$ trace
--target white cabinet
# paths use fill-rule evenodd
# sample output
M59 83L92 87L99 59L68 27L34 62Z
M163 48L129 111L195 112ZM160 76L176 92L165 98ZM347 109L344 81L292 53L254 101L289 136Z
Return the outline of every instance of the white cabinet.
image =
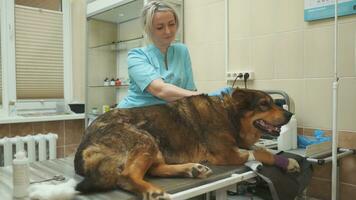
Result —
M133 48L145 45L141 23L140 16L145 0L96 0L87 4L87 47L86 82L86 114L87 118L103 113L103 106L114 106L126 94L129 82L127 70L127 52ZM179 14L182 22L183 4L183 0L165 0L173 5ZM119 78L121 82L121 86L105 86L104 79L115 79ZM183 41L183 24L181 22L180 31L177 35L178 40ZM97 113L91 113L96 107Z

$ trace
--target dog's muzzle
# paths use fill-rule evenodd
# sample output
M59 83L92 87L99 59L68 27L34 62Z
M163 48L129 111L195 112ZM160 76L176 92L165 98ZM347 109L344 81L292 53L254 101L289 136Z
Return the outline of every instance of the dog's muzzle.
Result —
M255 127L268 134L270 134L274 136L279 136L280 130L281 132L281 127L279 126L275 126L271 124L270 124L265 121L261 119L257 119L259 120L255 120L253 123Z

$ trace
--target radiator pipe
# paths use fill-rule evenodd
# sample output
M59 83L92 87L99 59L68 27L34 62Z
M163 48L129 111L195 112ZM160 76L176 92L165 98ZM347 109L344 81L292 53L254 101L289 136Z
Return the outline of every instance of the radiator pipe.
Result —
M46 159L46 143L45 138L43 134L39 134L35 136L38 142L38 147L39 157L39 161L47 160Z
M16 148L16 153L22 151L24 151L24 143L23 139L19 136L16 136L13 141L15 142Z
M49 142L49 159L55 159L57 154L56 147L57 149L56 145L56 141L58 137L58 135L53 133L48 133L45 137Z
M35 145L36 143L34 137L30 135L26 135L28 136L25 136L23 140L27 143L27 154L29 162L33 162L36 161L36 150Z
M12 164L12 158L13 160L12 155L13 155L12 146L12 142L10 138L5 137L1 139L0 140L0 145L2 145L4 150L4 166L7 166Z

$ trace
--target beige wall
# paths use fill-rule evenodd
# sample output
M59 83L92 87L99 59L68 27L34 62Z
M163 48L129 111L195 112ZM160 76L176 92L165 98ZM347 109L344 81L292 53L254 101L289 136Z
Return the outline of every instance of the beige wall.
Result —
M85 74L86 52L86 0L71 0L72 29L72 43L73 41L72 50L73 54L72 55L73 77L73 97L74 101L83 102L85 101Z
M295 110L300 127L312 128L331 129L332 112L331 108L332 104L333 58L333 20L322 20L314 22L304 22L303 15L304 0L231 0L229 9L230 15L230 62L229 71L244 70L253 70L256 78L248 87L259 89L280 89L285 91L291 96L295 103ZM191 52L194 74L199 90L206 91L211 91L221 86L225 85L224 76L225 69L224 64L224 0L185 0L185 41ZM339 63L339 126L340 130L356 132L356 125L354 115L356 111L356 68L355 64L356 32L356 15L340 18Z

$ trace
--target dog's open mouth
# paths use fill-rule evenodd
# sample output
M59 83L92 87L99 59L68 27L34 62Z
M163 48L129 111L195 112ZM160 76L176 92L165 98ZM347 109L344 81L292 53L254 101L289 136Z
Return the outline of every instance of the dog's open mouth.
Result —
M280 126L275 126L271 124L270 124L265 121L261 119L259 119L254 121L254 126L259 129L265 132L266 133L273 135L279 136L280 130L281 130Z

